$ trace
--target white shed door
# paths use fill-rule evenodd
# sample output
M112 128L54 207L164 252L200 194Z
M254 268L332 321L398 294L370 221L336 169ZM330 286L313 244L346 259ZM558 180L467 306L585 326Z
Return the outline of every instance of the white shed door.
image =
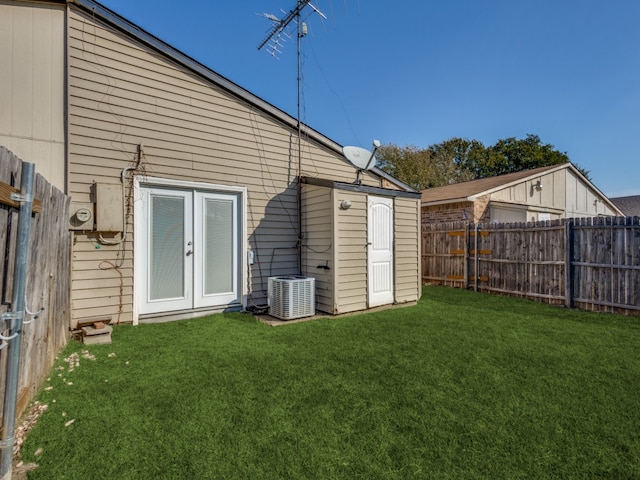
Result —
M394 295L393 274L394 270L393 257L393 200L389 198L377 197L369 197L368 202L368 306L371 307L393 303Z

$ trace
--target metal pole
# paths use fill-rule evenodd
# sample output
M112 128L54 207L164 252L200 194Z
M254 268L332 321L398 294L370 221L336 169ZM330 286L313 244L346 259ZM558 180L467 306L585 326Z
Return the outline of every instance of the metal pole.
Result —
M565 279L565 306L568 308L572 308L573 304L573 277L574 273L573 268L573 245L574 241L573 236L573 219L568 219L565 224L565 267L564 271Z
M0 480L11 480L13 449L15 441L14 435L16 415L16 406L23 323L25 310L25 294L28 254L29 235L30 229L33 199L34 164L23 162L21 180L21 194L15 198L21 202L19 214L12 301L10 315L11 319L10 338L15 333L16 337L9 341L6 348L7 355L6 379L3 412L2 431L2 439L0 443Z
M301 71L301 40L303 35L301 19L299 13L307 2L303 1L298 1L297 12L297 118L298 166L297 189L298 225L298 239L297 243L298 251L298 267L299 275L303 275L302 266L302 242L303 238L302 227L302 188L301 184L302 178L301 139L302 138L301 119L301 84L302 80Z

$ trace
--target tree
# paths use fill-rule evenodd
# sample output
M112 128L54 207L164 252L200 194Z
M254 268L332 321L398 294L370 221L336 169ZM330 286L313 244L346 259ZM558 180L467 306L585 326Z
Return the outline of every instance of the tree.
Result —
M394 145L384 145L377 149L376 155L378 159L378 167L393 176L397 178L416 190L421 190L430 186L430 180L435 175L431 166L430 154L427 150L412 146L401 147Z
M537 135L527 134L526 139L517 139L513 137L499 140L496 144L488 148L485 158L485 162L477 173L478 178L500 175L547 166L570 162L567 153L556 150L554 146L549 144L543 144Z
M485 147L480 141L460 138L454 138L432 145L425 149L414 146L399 147L391 144L383 146L378 150L379 166L388 173L403 181L417 190L456 183L541 167L566 163L570 161L566 152L559 152L552 144L544 144L537 135L527 134L526 138L518 140L514 137L498 140L495 145ZM588 180L588 171L578 166L574 165Z
M483 144L476 140L470 140L459 138L452 138L441 143L432 145L428 149L432 158L432 162L435 173L430 186L440 186L472 180L477 177L476 172L478 163L482 162L486 150Z
M480 153L484 151L484 147L480 142L454 138L437 145L433 145L425 149L414 146L401 147L394 145L384 145L377 150L378 164L380 168L418 190L471 180L475 177L468 167Z

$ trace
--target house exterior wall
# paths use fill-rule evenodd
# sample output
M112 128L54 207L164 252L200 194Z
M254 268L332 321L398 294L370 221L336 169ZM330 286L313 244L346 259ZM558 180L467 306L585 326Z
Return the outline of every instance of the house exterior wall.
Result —
M297 273L298 214L297 197L297 137L295 131L254 106L205 80L154 51L71 6L69 14L68 54L69 102L69 190L75 202L92 202L91 188L95 182L119 186L125 168L133 168L132 173L176 180L205 182L214 185L247 186L247 230L249 249L255 253L255 263L250 266L249 303L266 304L268 276ZM74 236L72 299L74 320L105 314L124 322L133 321L133 241L132 204L136 200L127 184L125 190L128 237L122 245L100 245L94 232L79 232ZM303 138L302 149L302 175L329 176L331 180L353 182L356 170L335 152ZM351 241L352 228L362 228L366 214L354 207L349 213L364 215L362 220L353 218L340 240ZM345 288L363 275L361 271L351 272L347 269ZM363 184L381 186L379 177L365 173ZM359 293L346 288L345 298ZM142 144L142 154L136 154Z
M302 243L303 247L302 262L304 275L315 278L315 286L316 308L321 311L334 314L334 304L335 276L338 272L339 265L335 262L334 231L333 189L326 187L303 184L302 189L303 235ZM323 266L328 268L318 268Z
M536 207L539 208L549 208L561 210L565 210L566 173L568 169L562 169L557 171L540 175L522 182L506 187L491 194L491 201ZM538 180L543 188L537 189L536 185Z
M422 206L421 211L421 220L423 224L462 221L467 217L468 221L473 222L472 218L474 210L474 203L469 201L467 202L455 202L446 204L426 206Z
M490 207L490 222L499 223L504 223L525 222L527 219L527 207L522 205L494 202Z
M420 199L410 199L397 197L394 201L395 265L395 301L399 303L417 301L421 295L421 264L415 260L420 257L421 245L420 213Z
M382 178L381 181L381 186L384 188L395 190L399 190L399 187L395 184L384 178Z
M36 170L61 191L66 191L65 178L64 87L65 6L26 2L12 2L0 1L0 89L0 143L23 160L36 165Z
M566 195L566 217L569 218L598 216L615 216L617 213L612 210L602 199L601 195L596 191L587 185L577 176L573 172L567 171L566 173L567 177L566 182L567 186Z
M339 190L335 190L333 197L333 210L335 214L335 236L334 242L336 254L335 264L337 269L334 307L333 313L344 313L367 309L367 215L368 203L366 194ZM350 208L345 210L339 208L342 200L350 200L352 204Z
M603 201L602 196L587 184L571 170L567 168L544 174L497 191L491 194L491 202L526 206L524 220L517 221L539 221L541 214L550 215L551 219L558 218L587 217L602 215L608 216L617 214ZM535 188L538 180L543 188ZM497 221L492 216L492 221Z
M490 221L491 213L491 209L489 208L490 202L490 195L486 195L476 199L473 204L473 222L478 223L486 222Z

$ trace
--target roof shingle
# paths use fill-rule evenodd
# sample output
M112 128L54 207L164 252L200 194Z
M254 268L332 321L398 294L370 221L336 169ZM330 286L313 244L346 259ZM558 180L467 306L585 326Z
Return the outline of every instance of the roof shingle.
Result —
M634 196L630 196L610 198L611 201L627 216L640 216L640 195L636 195Z
M449 201L461 199L466 199L471 196L521 180L531 177L566 164L554 165L496 176L479 179L445 186L426 189L422 191L422 203Z

